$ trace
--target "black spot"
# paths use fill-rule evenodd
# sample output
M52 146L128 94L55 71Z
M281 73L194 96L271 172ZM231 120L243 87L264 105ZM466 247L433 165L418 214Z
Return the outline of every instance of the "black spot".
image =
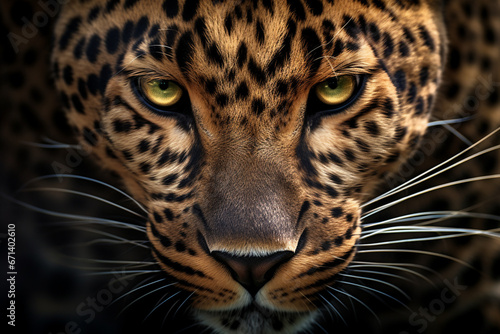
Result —
M339 236L334 239L334 244L337 246L341 246L343 244L344 240L343 236Z
M369 134L373 136L377 136L380 134L380 130L378 124L374 121L369 121L365 123L364 127Z
M305 10L303 5L301 1L299 0L287 0L288 5L290 10L295 16L299 21L301 21L305 20L306 16Z
M331 210L331 216L334 218L338 218L342 216L343 214L343 209L340 207L336 207L332 209Z
M217 87L217 83L215 79L213 78L209 78L204 81L204 85L207 92L212 95L213 94L216 92Z
M79 96L77 94L73 94L71 97L71 101L75 110L79 113L81 114L85 114L84 106L83 105L81 101Z
M334 46L333 57L337 57L338 56L343 52L345 47L343 42L339 39L337 39Z
M330 174L329 177L330 180L335 183L339 185L343 184L343 182L341 178L334 174Z
M421 86L425 86L427 84L429 77L429 68L427 67L422 67L419 74L420 78L420 82Z
M305 0L306 5L311 13L316 16L321 15L323 12L323 5L321 1L319 0Z
M125 44L129 43L132 38L134 30L134 23L130 20L125 23L122 33L122 40Z
M142 153L143 153L149 150L150 148L150 142L148 140L144 139L139 143L138 148L139 152Z
M109 13L116 9L116 7L120 2L120 0L108 0L108 2L106 4L106 12Z
M155 212L154 211L153 215L156 222L160 224L163 223L164 219L163 218L159 213Z
M114 54L118 49L120 41L120 31L119 29L115 27L108 30L106 37L105 43L107 52L111 54Z
M252 57L249 61L248 64L248 69L251 75L256 82L260 85L264 85L267 81L266 73L263 71L261 67L257 65L257 64Z
M177 241L175 244L175 248L177 252L182 252L186 251L186 247L187 248L184 242L182 241Z
M358 26L355 22L353 17L352 16L344 15L343 18L343 22L342 27L343 25L344 30L350 37L354 39L358 38L358 36L360 32L360 30Z
M64 51L67 47L70 41L73 37L73 35L77 33L80 27L82 21L81 17L78 16L71 19L66 26L64 30L64 32L59 41L59 48Z
M398 70L394 75L394 82L396 86L396 88L400 93L406 90L407 85L407 81L405 72L402 70Z
M84 37L80 39L74 48L73 53L74 57L77 59L81 59L83 52L84 47L86 42L86 38Z
M92 95L96 95L99 89L99 78L94 74L90 74L87 79L87 86L89 91Z
M165 0L162 7L168 18L173 18L178 15L179 9L179 7L178 0Z
M177 63L181 71L186 75L189 67L189 62L191 61L194 50L193 49L193 41L191 32L185 32L180 38L178 42L177 48L175 52L176 58Z
M249 90L247 85L246 82L242 81L238 86L236 90L236 96L235 94L236 99L245 99L247 98L249 94Z
M247 48L245 43L243 42L241 42L237 52L237 63L239 68L241 68L244 64L246 62L247 56Z
M299 224L301 220L305 213L309 210L310 206L310 202L305 200L301 207L298 217L297 221Z
M486 43L492 45L494 45L496 42L496 37L494 29L490 26L486 26L484 30L484 38Z
M314 29L310 28L304 28L301 33L301 39L304 50L304 57L308 62L310 69L310 76L312 76L316 73L319 68L320 64L319 58L323 55L323 51L322 44L319 38Z
M349 149L345 149L344 152L343 152L346 159L352 162L356 160L356 157L353 151Z
M99 91L100 91L102 95L104 95L107 85L112 75L112 71L111 68L109 64L105 64L101 69L99 80Z
M95 63L97 60L98 55L99 57L100 50L101 38L96 34L94 34L90 39L86 49L86 55L88 59L91 63Z
M377 25L373 23L369 23L368 26L368 33L371 38L376 42L379 42L381 35L380 37L380 32Z
M257 41L261 44L263 44L265 40L265 29L263 23L259 20L257 20L256 25L256 37Z
M228 104L229 100L229 98L227 94L221 93L222 94L217 94L216 99L216 103L222 108L223 108Z
M265 104L263 100L259 98L252 100L252 107L251 105L252 110L257 116L261 115L264 110L265 110Z
M224 66L224 59L216 43L212 43L206 52L208 58L210 62L216 64L220 66Z
M198 18L195 22L195 30L197 33L200 39L201 43L203 47L206 47L207 43L207 37L206 32L207 26L206 28L205 20L202 18Z
M403 41L400 41L399 46L399 52L402 57L406 57L408 56L410 51L407 43Z
M420 36L424 43L431 51L435 51L435 43L434 41L425 27L421 26L419 28L419 32Z
M286 61L290 59L291 45L291 37L288 33L287 35L284 39L279 49L276 51L268 65L268 66L267 70L270 75L274 75L277 69L282 68L285 62Z
M86 127L84 127L82 133L84 139L89 145L94 146L96 145L98 141L98 137L97 136L93 131Z
M87 22L90 23L91 23L98 18L99 13L100 15L101 8L98 6L94 6L90 11L87 17Z
M183 8L182 17L184 21L190 21L195 15L198 9L199 5L199 0L186 0L186 1Z
M124 9L126 9L126 10L131 8L132 7L137 3L138 3L139 0L126 0L124 4Z
M129 132L132 128L132 124L128 121L124 120L119 120L117 119L112 122L113 127L115 132L120 133L125 133Z
M149 20L146 16L142 16L137 23L137 24L134 29L133 36L136 39L140 37L148 30L149 26Z
M384 56L385 58L389 57L393 54L394 50L394 44L393 40L389 34L388 33L384 33L383 36L384 52Z
M166 186L172 185L178 178L178 175L176 174L170 174L166 176L165 176L162 181L162 184Z
M229 34L227 35L231 35L233 26L233 22L232 18L230 14L228 14L225 19L224 21L224 25L227 33Z
M88 98L87 88L87 84L84 80L80 78L78 81L78 91L81 97L85 100Z
M165 216L168 221L173 221L174 217L174 215L172 211L170 209L166 208L165 210L164 208L164 212L163 210Z

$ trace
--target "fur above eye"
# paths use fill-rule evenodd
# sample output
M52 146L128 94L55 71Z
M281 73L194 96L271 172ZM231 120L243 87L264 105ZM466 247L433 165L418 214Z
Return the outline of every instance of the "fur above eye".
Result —
M143 77L138 79L136 84L138 92L139 92L144 100L155 108L162 109L175 106L181 99L184 93L182 88L178 84L173 81L164 79L152 79Z

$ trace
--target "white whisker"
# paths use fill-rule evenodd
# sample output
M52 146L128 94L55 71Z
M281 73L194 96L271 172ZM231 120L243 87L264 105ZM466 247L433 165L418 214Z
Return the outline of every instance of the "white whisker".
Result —
M340 273L341 276L353 278L361 280L366 280L379 283L390 287L401 293L402 295L408 299L410 299L410 298L404 291L393 284L383 281L378 279L360 276L342 273ZM346 283L346 281L343 281L343 283Z
M363 302L357 298L350 294L340 289L337 289L330 286L327 287L327 288L342 294L346 295L347 297L356 301L365 307L377 320L379 324L381 324L380 320L376 313ZM343 281L342 283L344 283Z
M18 191L20 191L25 188L29 185L39 181L50 179L60 178L75 179L83 180L94 183L102 185L117 192L133 202L137 206L148 215L148 211L137 201L131 196L125 192L105 182L95 179L83 176L76 175L58 174L53 174L51 175L47 175L35 178L29 181L22 186Z
M375 209L369 211L360 218L364 219L372 215L382 211L388 208L405 201L412 198L434 191L448 187L462 184L488 180L500 179L500 174L492 174L494 175L489 175L460 180L447 183L432 187L422 191L417 192L411 195L406 196L402 198L381 206L379 208Z
M135 215L142 218L147 218L142 215L134 211L112 202L103 198L93 195L81 192L68 189L60 188L41 187L37 188L30 188L19 190L25 192L34 192L38 191L55 192L59 192L72 194L97 200L104 203Z
M382 199L397 193L423 181L417 181L425 176L431 173L466 153L479 145L491 137L496 133L500 131L500 127L495 130L474 144L441 163L420 174L398 186L384 193L365 203L361 206L362 208L372 204ZM473 157L486 153L499 148L500 145L498 145L478 153L472 156ZM424 179L426 180L443 172L449 169L449 168L442 171L437 172L431 176ZM472 159L467 157L462 163L466 161Z

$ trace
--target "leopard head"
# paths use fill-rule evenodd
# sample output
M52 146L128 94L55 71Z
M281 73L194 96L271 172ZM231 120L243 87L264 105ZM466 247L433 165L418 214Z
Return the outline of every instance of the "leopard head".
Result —
M128 0L124 1L75 1L66 5L57 22L53 61L56 83L65 109L83 144L92 147L93 157L106 168L116 172L130 193L148 209L147 231L152 253L168 278L191 295L189 302L200 318L214 328L258 332L256 322L265 333L305 326L329 296L326 292L355 256L361 229L361 204L370 196L383 175L399 165L414 150L425 131L442 71L445 46L436 1L333 1L309 0L269 1Z

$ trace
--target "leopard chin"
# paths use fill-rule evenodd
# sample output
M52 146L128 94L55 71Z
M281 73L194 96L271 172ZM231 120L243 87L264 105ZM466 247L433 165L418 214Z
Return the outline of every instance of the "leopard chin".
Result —
M283 333L291 334L296 333L311 326L319 314L319 311L301 312L286 312L273 310L263 307L254 301L249 305L245 307L226 311L205 311L199 310L195 312L196 317L204 324L209 327L214 329L217 333L266 334Z

